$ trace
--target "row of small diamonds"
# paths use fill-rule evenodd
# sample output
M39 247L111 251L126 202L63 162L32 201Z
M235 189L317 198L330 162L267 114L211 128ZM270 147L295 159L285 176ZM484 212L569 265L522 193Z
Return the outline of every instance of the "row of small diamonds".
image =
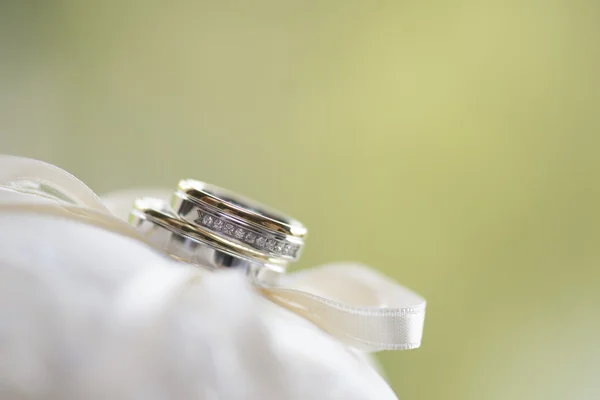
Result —
M212 215L198 211L199 216L194 223L208 227L215 231L221 232L238 240L251 244L259 248L265 248L278 255L295 257L300 247L299 245L295 245L281 241L265 237L245 229L235 224Z

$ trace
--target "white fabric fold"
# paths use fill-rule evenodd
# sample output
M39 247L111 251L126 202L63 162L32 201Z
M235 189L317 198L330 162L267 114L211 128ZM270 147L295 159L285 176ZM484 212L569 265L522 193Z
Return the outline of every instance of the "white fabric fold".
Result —
M265 297L307 319L342 342L363 351L398 350L414 349L420 346L424 322L426 303L422 297L371 269L357 264L337 263L289 274L283 274L275 285L261 282L253 282ZM0 187L4 188L0 201L0 211L18 207L19 211L58 215L102 227L123 235L146 242L133 228L117 217L105 206L98 196L81 181L59 168L41 161L11 156L0 156ZM125 201L121 195L110 198Z

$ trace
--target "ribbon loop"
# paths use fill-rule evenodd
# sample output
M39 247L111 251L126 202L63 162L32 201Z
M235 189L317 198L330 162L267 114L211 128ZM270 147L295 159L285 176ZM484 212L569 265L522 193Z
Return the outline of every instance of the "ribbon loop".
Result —
M340 340L347 344L364 351L397 350L413 349L420 346L424 322L426 303L423 298L373 270L359 264L335 263L282 276L277 285L267 287L258 282L266 296L275 302L309 319Z
M23 193L27 193L57 200L107 213L110 213L98 196L86 185L71 174L60 168L42 161L22 157L7 155L0 155L0 185Z

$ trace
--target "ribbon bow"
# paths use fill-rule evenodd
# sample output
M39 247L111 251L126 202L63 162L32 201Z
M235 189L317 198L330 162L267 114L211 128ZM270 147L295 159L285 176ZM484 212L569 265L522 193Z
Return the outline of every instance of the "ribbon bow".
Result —
M283 275L276 283L267 285L259 281L252 282L265 297L309 320L342 342L364 351L397 350L413 349L420 346L424 322L426 303L422 297L369 268L361 265L350 265L345 263L327 265ZM12 210L29 211L63 216L106 228L141 241L147 242L135 229L111 213L98 196L82 182L67 172L55 166L36 160L0 154L0 211L8 212Z

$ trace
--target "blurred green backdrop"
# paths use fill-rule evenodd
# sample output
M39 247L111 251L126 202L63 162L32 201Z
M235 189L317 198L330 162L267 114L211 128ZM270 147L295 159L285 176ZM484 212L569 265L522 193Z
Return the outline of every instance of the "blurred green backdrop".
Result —
M234 189L287 211L306 223L312 232L300 268L343 258L371 264L424 295L429 301L423 348L380 355L394 388L402 399L600 399L600 209L600 3L589 1L524 1L383 2L337 1L207 3L203 2L106 1L0 2L0 151L44 159L71 171L98 192L136 186L173 186L179 178L194 177Z

